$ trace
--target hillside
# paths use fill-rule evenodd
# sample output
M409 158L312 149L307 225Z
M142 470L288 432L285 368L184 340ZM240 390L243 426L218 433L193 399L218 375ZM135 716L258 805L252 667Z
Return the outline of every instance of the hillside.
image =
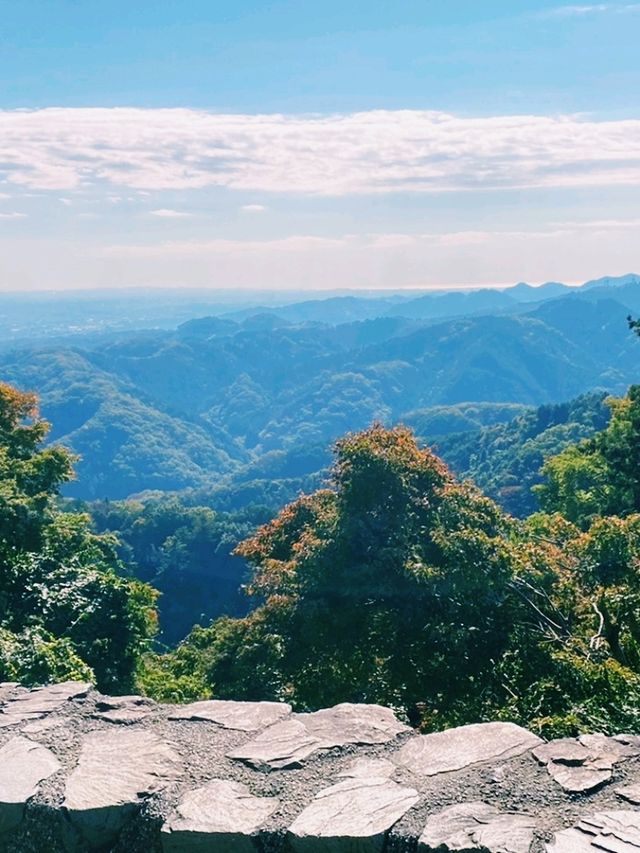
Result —
M147 490L208 489L269 453L305 447L327 448L340 434L365 427L373 421L413 423L416 412L469 403L493 404L496 420L509 420L496 414L509 405L531 406L564 401L594 389L620 394L637 376L638 347L626 330L626 315L640 307L639 284L626 282L616 287L595 287L526 306L525 312L462 317L441 322L389 317L339 324L299 323L260 314L238 321L217 317L188 321L176 330L136 333L81 345L42 349L37 347L0 354L0 373L5 380L40 393L43 414L56 425L53 437L80 455L79 480L66 488L69 495L86 498L119 498ZM460 429L454 423L444 429L435 422L425 433L427 438ZM285 467L279 472L283 478L298 477Z
M548 404L520 415L508 423L488 427L475 431L436 438L433 443L436 450L459 477L473 480L484 492L511 514L525 518L539 508L532 487L542 481L541 469L545 459L560 452L566 447L605 428L611 413L604 401L604 394L593 393L562 404Z

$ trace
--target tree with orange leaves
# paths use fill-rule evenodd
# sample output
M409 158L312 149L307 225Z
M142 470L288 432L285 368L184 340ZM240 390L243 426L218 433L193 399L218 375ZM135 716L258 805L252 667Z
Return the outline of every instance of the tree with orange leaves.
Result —
M430 450L418 446L412 433L404 427L389 429L376 425L362 432L346 436L336 444L331 488L299 499L236 549L255 570L249 590L260 603L245 619L215 622L215 645L209 676L215 695L254 699L271 697L291 700L299 707L321 707L340 701L378 702L415 710L418 702L429 704L428 713L435 718L445 704L450 712L458 701L468 711L472 694L480 700L478 684L490 680L491 669L504 648L509 632L508 585L512 575L512 557L505 537L512 523L496 505L468 484L457 484L447 468Z

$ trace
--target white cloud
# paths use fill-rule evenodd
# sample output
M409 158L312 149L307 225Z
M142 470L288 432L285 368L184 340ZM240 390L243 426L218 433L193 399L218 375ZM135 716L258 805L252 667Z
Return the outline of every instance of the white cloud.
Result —
M20 219L27 218L27 214L19 212L0 212L0 219L11 220L15 220Z
M265 205L259 204L246 204L241 206L241 210L245 212L254 213L259 213L264 212L268 209Z
M640 184L640 120L597 121L575 116L503 116L471 118L430 111L377 111L319 116L251 115L224 115L185 109L53 108L34 111L0 111L0 181L30 190L85 190L91 185L99 192L182 190L217 187L246 191L324 195L464 191L545 187L575 187Z
M540 12L537 17L546 18L561 18L582 17L590 15L610 12L613 13L624 13L640 11L640 3L599 3L597 4L573 5L567 5L558 7Z
M170 218L174 219L181 218L188 218L192 216L192 214L183 211L179 211L171 209L162 208L150 211L150 215L152 215L161 218Z

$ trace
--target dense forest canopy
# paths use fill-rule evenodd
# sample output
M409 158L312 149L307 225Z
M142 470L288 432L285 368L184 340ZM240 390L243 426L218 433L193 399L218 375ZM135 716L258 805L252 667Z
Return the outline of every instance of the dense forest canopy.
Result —
M560 506L518 522L468 483L459 483L431 450L420 448L408 429L376 426L338 441L330 488L300 498L236 549L252 565L254 606L246 618L219 618L208 628L198 628L172 654L148 659L143 683L163 696L215 695L220 697L285 699L304 709L341 701L369 701L394 705L427 730L480 719L512 718L549 735L592 729L637 728L640 681L639 608L640 506L628 506L624 516L597 516L580 528L562 515ZM632 409L639 410L637 388L627 398ZM617 435L615 419L600 436Z
M60 512L55 501L61 485L73 476L72 457L61 447L42 448L49 424L37 417L36 398L0 383L0 680L19 680L27 684L78 678L93 680L103 691L132 689L140 659L155 631L155 591L141 582L123 577L112 537L94 535L87 515Z
M514 719L546 735L591 730L638 730L640 724L640 385L615 398L600 389L561 403L553 401L567 375L537 408L525 394L502 400L503 365L513 365L512 330L522 331L533 354L550 347L557 378L590 351L585 384L594 373L618 389L634 360L633 336L619 344L612 362L610 333L623 305L590 299L570 301L582 325L578 331L568 322L563 298L545 302L526 316L464 318L459 323L418 327L399 317L343 326L291 325L282 318L198 321L181 330L103 343L91 350L31 351L5 356L6 371L41 386L49 409L61 417L53 429L38 415L36 395L0 384L0 677L34 684L71 677L88 678L112 693L139 690L169 701L203 697L286 700L302 710L347 700L389 704L425 730L485 719ZM89 495L109 483L126 498L91 501L63 498L79 463L62 442L78 447L86 454L79 471L94 478ZM545 362L533 362L503 387L504 394L550 381ZM292 358L309 380L304 388L293 375L275 380ZM424 390L454 382L439 401ZM471 387L489 399L456 400ZM128 494L144 470L142 479L154 488ZM499 332L507 336L489 354L488 341ZM482 377L494 379L492 399ZM381 408L386 421L370 423Z

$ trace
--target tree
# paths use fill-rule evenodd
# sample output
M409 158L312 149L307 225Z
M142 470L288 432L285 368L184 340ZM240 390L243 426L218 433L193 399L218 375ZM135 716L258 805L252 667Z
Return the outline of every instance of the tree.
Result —
M468 484L457 484L443 463L428 450L418 447L412 434L405 427L388 430L378 425L337 442L332 488L299 499L236 549L255 569L250 591L261 603L245 619L213 623L208 678L214 695L238 698L286 698L300 707L318 707L345 700L379 702L405 708L416 716L418 703L424 703L421 713L425 725L435 725L439 714L472 716L473 696L479 693L478 685L490 680L495 660L502 654L509 635L508 587L512 574L512 558L507 539L511 523L493 503Z
M75 677L94 679L101 690L126 691L132 688L139 660L155 631L155 592L147 585L122 577L113 537L92 534L88 515L62 513L56 504L60 486L73 477L73 457L62 447L41 447L50 426L38 417L36 398L0 382L0 679L21 680L25 685Z
M635 385L630 387L626 397L621 399L611 398L607 401L612 413L609 426L591 438L571 446L561 453L547 460L541 471L546 481L536 488L542 509L547 512L560 512L567 518L585 528L598 516L618 515L623 516L640 511L640 386Z

